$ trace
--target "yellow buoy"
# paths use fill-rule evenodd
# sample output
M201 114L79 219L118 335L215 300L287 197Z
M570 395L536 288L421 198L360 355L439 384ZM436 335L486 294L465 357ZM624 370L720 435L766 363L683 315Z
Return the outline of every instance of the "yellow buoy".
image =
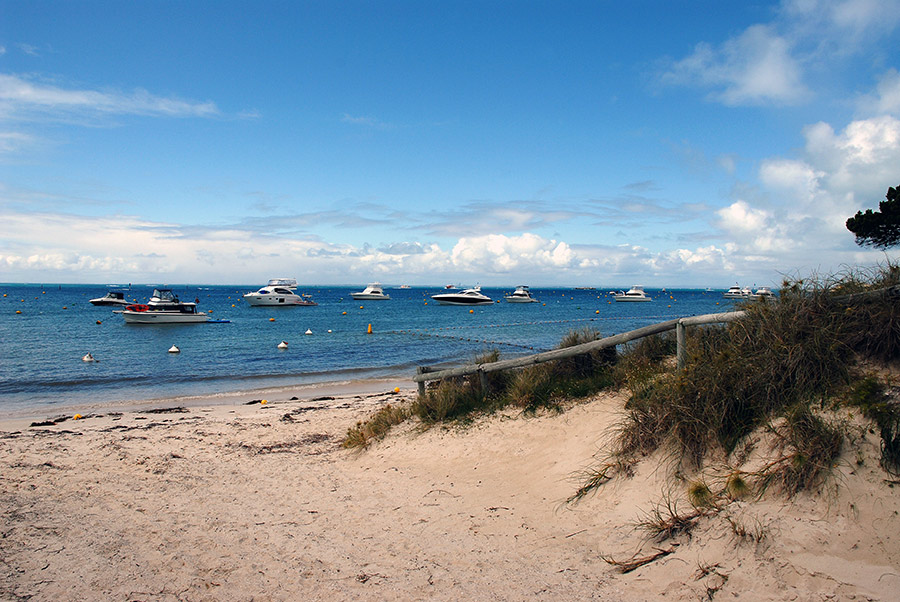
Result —
M20 314L23 312L20 310L16 310L16 314Z
M373 333L373 329L371 324L368 324L367 333L367 334L371 334Z
M395 387L393 391L395 392L393 393L399 393L400 389L399 387Z
M341 313L343 314L341 315L347 315L347 312L345 311Z
M269 318L270 323L271 322L273 322L276 320L273 318Z
M73 416L73 420L77 420L82 418L83 416L80 414L76 414Z
M97 320L96 323L96 324L100 325L98 324L102 324L103 323L99 320Z
M595 314L599 314L600 313L598 309L597 311L596 309Z
M264 399L260 401L261 405L264 405L268 403L269 402L265 399Z
M359 308L362 309L365 307L361 305Z
M472 310L471 308L469 311L470 314L473 314L474 312L473 308Z

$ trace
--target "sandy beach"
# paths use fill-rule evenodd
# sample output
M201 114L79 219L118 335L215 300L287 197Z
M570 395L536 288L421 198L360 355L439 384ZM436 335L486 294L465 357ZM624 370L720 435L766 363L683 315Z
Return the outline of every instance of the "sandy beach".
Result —
M876 436L861 429L862 453L848 452L821 494L801 494L789 501L774 494L757 501L737 501L698 522L692 532L664 541L651 540L635 526L669 494L683 494L661 458L646 458L630 478L618 478L576 504L566 503L595 459L622 410L623 397L607 393L558 413L528 417L513 411L484 418L464 427L420 429L414 422L397 427L386 439L361 452L340 447L345 431L383 404L412 398L414 390L385 388L311 397L285 390L261 403L201 404L86 413L83 418L34 426L22 418L0 422L0 512L0 600L732 600L896 600L900 580L900 486L878 467ZM659 558L627 573L607 562L659 554Z

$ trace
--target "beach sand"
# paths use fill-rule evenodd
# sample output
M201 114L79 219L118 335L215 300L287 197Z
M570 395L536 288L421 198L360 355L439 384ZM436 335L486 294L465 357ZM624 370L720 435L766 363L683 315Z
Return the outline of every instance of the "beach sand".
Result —
M623 397L606 393L561 413L527 417L512 411L483 418L465 427L418 429L414 423L404 424L365 451L345 450L339 445L347 429L385 403L411 399L415 392L386 389L312 398L282 392L263 403L195 404L177 412L105 412L42 426L29 426L20 419L0 424L0 512L0 600L455 600L897 600L900 586L900 490L877 465L878 439L865 433L862 455L845 458L822 493L730 503L723 511L701 519L691 533L657 543L634 526L672 491L673 478L662 458L646 458L629 478L619 477L576 504L567 504L622 411ZM603 558L622 560L661 553L660 558L624 575Z

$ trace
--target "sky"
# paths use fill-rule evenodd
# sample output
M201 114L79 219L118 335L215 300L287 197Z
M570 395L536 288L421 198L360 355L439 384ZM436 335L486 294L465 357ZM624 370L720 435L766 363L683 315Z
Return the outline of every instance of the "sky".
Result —
M896 261L899 253L859 247L844 222L859 210L878 207L889 186L900 186L900 0L687 1L447 0L174 1L0 0L0 282L261 284L272 277L295 277L302 284L472 285L710 287L781 285L782 280L844 273Z

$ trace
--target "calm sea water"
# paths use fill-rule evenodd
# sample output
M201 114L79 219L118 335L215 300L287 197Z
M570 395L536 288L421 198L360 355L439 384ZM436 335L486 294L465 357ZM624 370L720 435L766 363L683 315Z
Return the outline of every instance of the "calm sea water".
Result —
M523 304L500 303L472 308L437 305L429 296L443 291L436 288L386 288L390 301L354 301L348 293L364 287L301 287L300 292L311 294L319 306L284 308L249 307L240 295L259 286L171 286L182 300L199 300L199 308L228 323L172 325L129 325L109 307L95 307L88 300L112 290L124 290L127 298L146 303L154 286L0 284L0 414L26 410L51 410L55 406L139 400L369 378L414 376L416 365L470 362L478 353L495 348L506 358L554 348L568 331L590 327L607 336L672 318L723 311L733 306L716 291L646 289L654 299L651 303L614 303L606 290L531 289L541 303ZM483 289L495 301L513 289ZM80 359L89 351L99 362L87 363ZM276 348L282 339L290 344L286 351ZM182 350L178 355L166 352L174 344Z

